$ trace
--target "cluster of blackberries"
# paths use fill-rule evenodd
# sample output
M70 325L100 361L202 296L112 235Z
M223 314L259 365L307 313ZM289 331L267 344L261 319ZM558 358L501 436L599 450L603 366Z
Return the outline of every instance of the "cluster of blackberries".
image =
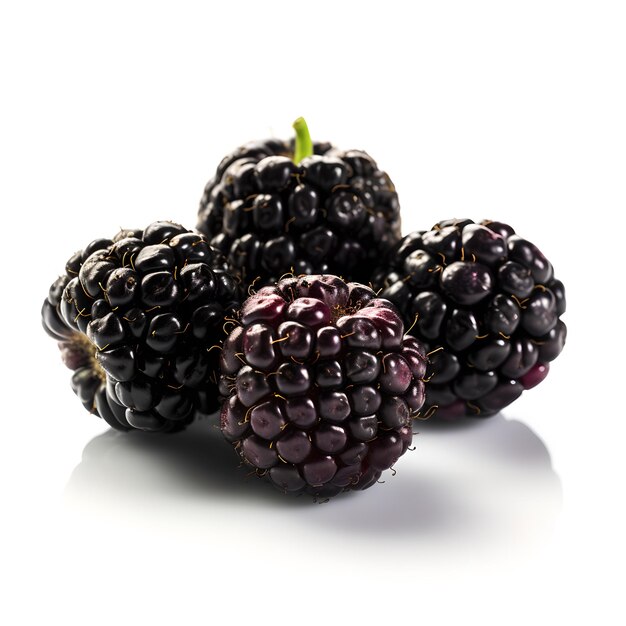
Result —
M143 230L123 230L111 239L97 239L69 258L63 275L53 283L42 310L43 328L59 343L64 363L73 370L72 387L85 407L116 429L174 432L187 426L197 414L220 410L220 427L244 462L283 491L326 496L371 486L410 446L414 418L454 419L495 414L544 378L566 339L564 287L541 252L507 225L492 221L448 220L401 238L398 196L390 179L365 152L312 143L303 119L296 121L296 142L267 141L247 144L225 158L204 190L196 232L169 221L155 222Z

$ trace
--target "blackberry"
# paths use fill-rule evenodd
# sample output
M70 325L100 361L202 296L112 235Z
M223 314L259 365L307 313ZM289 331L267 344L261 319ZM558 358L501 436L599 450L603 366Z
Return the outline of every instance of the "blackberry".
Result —
M406 323L414 323L410 332L427 345L429 357L425 407L426 413L448 419L493 415L518 398L522 391L538 384L548 373L549 363L559 355L566 340L566 327L560 318L566 307L564 285L555 278L552 265L533 244L517 235L511 227L500 222L486 221L478 224L466 219L441 221L430 230L414 232L403 238L389 254L388 261L374 274L373 283L382 290L381 296L395 303L402 312Z
M112 239L97 239L68 260L65 273L53 285L42 309L43 328L59 342L65 364L75 371L72 380L73 388L87 409L98 414L115 428L160 431L178 431L192 420L196 411L210 412L218 408L217 375L219 347L225 318L234 314L241 302L239 285L227 270L223 255L208 244L204 236L190 231L177 224L165 221L152 223L144 230L123 230Z
M341 274L345 279L367 282L381 255L401 237L398 199L393 183L368 154L357 150L342 151L327 144L312 144L304 119L300 118L293 124L296 131L295 147L284 141L270 140L245 145L223 159L204 191L200 204L198 228L227 256L230 266L239 272L246 286L254 282L257 287L274 283L286 273L304 274L321 273Z
M220 390L226 398L221 411L221 431L233 443L244 462L285 492L306 492L319 496L331 496L345 490L369 488L408 449L412 438L412 420L424 402L425 351L419 341L404 334L404 326L392 303L377 297L370 288L329 275L308 275L283 279L276 285L262 288L242 305L239 324L228 335L221 354Z

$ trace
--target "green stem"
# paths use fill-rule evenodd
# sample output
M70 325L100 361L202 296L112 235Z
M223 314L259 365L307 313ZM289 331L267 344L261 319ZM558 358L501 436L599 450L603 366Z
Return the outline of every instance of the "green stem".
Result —
M313 154L313 143L305 120L301 116L292 124L296 134L295 143L294 158L293 156L294 163L298 164L305 158Z

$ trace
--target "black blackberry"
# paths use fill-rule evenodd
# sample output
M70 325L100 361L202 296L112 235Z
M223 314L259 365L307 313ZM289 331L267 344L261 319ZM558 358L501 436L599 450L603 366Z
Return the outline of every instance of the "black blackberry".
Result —
M226 438L234 444L243 461L284 491L330 496L349 489L365 489L376 482L384 470L390 468L409 447L412 437L411 419L421 408L424 398L425 351L418 340L404 334L404 325L390 302L377 298L370 288L332 276L311 275L283 279L275 286L262 288L242 305L239 324L229 334L222 351L220 389L226 398L221 415L221 429Z
M374 275L373 283L382 290L380 295L394 302L402 312L407 325L416 320L410 332L427 345L430 358L427 379L425 413L448 419L494 414L515 400L523 391L536 385L547 375L550 362L560 354L566 339L566 326L560 319L566 307L564 286L554 275L552 265L532 243L518 236L510 226L498 222L486 221L476 224L470 220L449 220L438 223L431 231L417 231L403 238L389 253L388 260Z
M300 119L293 124L296 131L295 148L287 142L272 140L245 145L224 159L207 185L200 203L198 228L227 256L230 266L240 273L245 284L260 286L274 283L285 273L305 274L318 273L340 274L348 280L367 282L382 253L400 238L400 219L398 199L393 183L368 154L357 150L342 151L327 144L312 144L304 120Z
M72 386L87 409L98 414L116 428L134 428L153 431L179 430L192 420L196 411L209 412L218 409L217 378L218 354L225 318L234 314L241 301L239 285L227 270L223 255L208 244L204 236L170 222L155 222L142 231L122 231L112 239L97 239L68 260L65 274L53 284L42 310L43 326L59 343L65 363L74 371Z

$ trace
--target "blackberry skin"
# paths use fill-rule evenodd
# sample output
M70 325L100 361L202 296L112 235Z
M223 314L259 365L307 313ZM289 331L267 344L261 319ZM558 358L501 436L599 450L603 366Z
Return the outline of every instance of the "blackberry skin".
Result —
M223 435L233 444L244 462L283 491L329 497L346 490L368 488L408 449L412 439L412 421L424 402L425 350L418 340L405 334L402 320L391 303L377 297L370 288L329 275L307 275L282 279L277 285L264 287L243 303L239 323L224 342L221 358L220 390L225 397L220 422Z
M227 256L230 266L239 273L246 287L253 283L256 287L273 284L287 273L303 274L324 273L339 274L348 280L367 282L381 255L401 238L398 198L393 183L368 154L357 150L342 151L327 144L312 144L305 122L301 118L294 123L296 138L294 145L278 140L269 140L247 144L223 159L214 176L206 186L200 203L198 229L209 237L210 241Z
M472 416L489 416L495 414L545 378L549 370L549 363L560 354L566 339L566 327L560 318L566 307L564 285L554 277L553 267L535 245L515 234L513 228L500 222L484 221L478 224L468 219L439 221L430 231L418 231L405 236L391 251L386 262L374 273L373 284L382 291L380 295L398 305L406 324L413 324L410 332L427 346L429 358L426 392L425 414L451 420Z
M52 286L42 309L43 327L59 344L64 361L74 372L71 385L87 409L99 415L115 428L167 432L179 430L191 422L196 412L209 413L219 408L217 374L220 342L226 317L232 317L241 303L240 287L228 270L223 255L208 244L204 236L171 222L163 221L151 224L144 230L123 230L112 239L97 239L68 259L65 273Z

